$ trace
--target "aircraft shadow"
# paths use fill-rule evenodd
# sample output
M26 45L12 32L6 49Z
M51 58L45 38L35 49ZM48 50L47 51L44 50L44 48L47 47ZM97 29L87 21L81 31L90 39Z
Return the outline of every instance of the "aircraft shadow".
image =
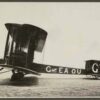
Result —
M10 78L4 79L0 81L0 85L5 85L18 86L29 86L38 85L38 78L33 76L29 77L24 77L22 80L18 81L10 81Z

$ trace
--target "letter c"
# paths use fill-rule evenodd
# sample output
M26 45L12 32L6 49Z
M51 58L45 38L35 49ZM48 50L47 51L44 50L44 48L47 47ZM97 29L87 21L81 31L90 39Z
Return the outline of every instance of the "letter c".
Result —
M51 72L51 66L47 66L46 68L46 72Z
M94 63L92 66L92 70L94 73L98 73L98 71L99 67L97 63Z

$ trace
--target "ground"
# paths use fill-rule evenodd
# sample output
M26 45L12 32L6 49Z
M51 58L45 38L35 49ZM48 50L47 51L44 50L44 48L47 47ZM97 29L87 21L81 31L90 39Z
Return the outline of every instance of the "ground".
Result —
M7 72L7 73L0 74L0 97L34 97L41 97L39 98L46 97L48 98L53 97L71 97L77 97L94 96L100 96L100 80L90 79L86 78L86 76L84 75L65 75L49 74L43 74L40 76L27 75L23 80L24 81L16 82L10 82L11 72Z

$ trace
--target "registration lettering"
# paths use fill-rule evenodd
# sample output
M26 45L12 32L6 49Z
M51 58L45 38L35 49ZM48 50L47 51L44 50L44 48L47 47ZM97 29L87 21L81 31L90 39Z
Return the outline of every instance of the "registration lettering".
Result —
M94 73L98 73L99 69L99 64L95 63L92 65L92 70Z
M81 69L77 69L64 67L57 67L51 66L47 66L46 68L46 72L49 73L53 73L66 74L81 74Z

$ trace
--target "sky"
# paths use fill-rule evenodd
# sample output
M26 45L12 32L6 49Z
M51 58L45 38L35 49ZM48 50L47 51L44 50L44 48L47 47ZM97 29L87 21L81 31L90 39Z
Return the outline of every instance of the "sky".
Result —
M81 68L85 68L85 61L91 59L100 60L100 3L91 3L93 2L87 3L79 3L70 2L72 3L66 2L33 2L29 3L23 2L12 2L5 3L1 2L0 5L0 58L2 58L4 54L5 45L6 41L7 31L4 24L7 23L29 24L31 24L39 27L47 31L48 33L47 39L42 53L35 52L35 57L34 62L42 63L45 64L62 66L67 67Z

